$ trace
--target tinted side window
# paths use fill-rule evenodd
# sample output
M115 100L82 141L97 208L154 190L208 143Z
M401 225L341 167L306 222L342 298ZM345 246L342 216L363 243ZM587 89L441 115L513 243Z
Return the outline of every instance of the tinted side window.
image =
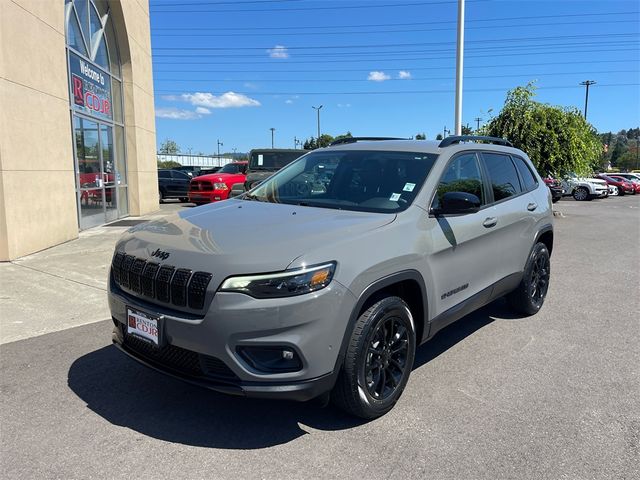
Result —
M516 168L508 155L489 153L482 154L489 176L490 183L492 188L495 202L521 193L521 188Z
M171 178L170 172L168 171L159 171L158 174L159 178Z
M476 196L480 199L482 205L486 204L479 164L477 157L473 152L468 154L463 154L455 158L448 166L440 180L435 197L433 201L432 208L437 210L440 206L443 195L448 192L463 192L470 193Z
M191 178L188 174L178 171L172 171L173 178L178 179L186 180L190 180Z
M524 183L524 188L527 192L536 188L538 183L530 169L526 163L523 158L517 157L511 157L517 168Z

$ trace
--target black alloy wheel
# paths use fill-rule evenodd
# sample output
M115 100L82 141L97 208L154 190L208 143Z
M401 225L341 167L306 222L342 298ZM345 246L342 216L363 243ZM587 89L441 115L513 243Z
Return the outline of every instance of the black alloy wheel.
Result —
M398 317L388 317L378 324L369 344L364 367L365 382L368 393L376 400L385 400L394 393L402 378L407 367L407 360L409 347L408 332Z
M400 397L408 381L414 363L416 344L416 336L412 313L404 300L396 296L384 297L372 304L359 315L349 338L344 361L331 394L331 401L340 408L353 415L367 419L372 419L383 415L391 410Z
M531 252L520 283L516 289L507 295L507 299L513 310L525 315L532 315L538 312L543 305L547 294L550 282L550 254L545 244L540 242L535 244Z
M548 290L550 275L550 260L548 255L538 255L535 259L531 271L531 278L529 292L531 302L539 308L542 306Z

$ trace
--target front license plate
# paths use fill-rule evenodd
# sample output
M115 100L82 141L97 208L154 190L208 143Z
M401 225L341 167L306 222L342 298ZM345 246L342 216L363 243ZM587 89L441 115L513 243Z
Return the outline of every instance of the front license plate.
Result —
M140 337L148 341L154 345L159 347L159 317L143 312L129 308L127 308L127 333Z

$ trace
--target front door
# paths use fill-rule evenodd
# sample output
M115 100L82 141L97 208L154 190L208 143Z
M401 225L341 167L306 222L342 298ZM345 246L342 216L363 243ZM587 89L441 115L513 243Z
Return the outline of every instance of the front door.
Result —
M435 217L436 224L430 229L431 235L432 254L429 263L436 294L434 299L430 299L434 306L434 316L446 311L472 296L478 294L477 300L482 303L482 299L490 294L487 290L496 280L495 264L500 261L501 244L493 232L491 207L486 207L489 202L477 154L468 151L453 158L442 175L432 207L437 210L443 193L456 191L470 193L477 196L481 201L481 208L478 212L459 215L440 215Z
M75 115L73 117L76 161L75 161L79 218L79 226L81 230L109 222L118 219L115 165L113 139L113 127Z

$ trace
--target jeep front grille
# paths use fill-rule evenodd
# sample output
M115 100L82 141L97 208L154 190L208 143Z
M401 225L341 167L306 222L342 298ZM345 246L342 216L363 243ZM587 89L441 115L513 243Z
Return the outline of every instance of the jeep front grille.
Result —
M212 273L198 271L194 272L190 270L166 265L160 266L159 264L119 252L115 252L112 263L112 278L117 285L134 293L159 302L171 304L178 307L183 307L187 306L192 309L201 310L204 306L207 288L212 278Z

